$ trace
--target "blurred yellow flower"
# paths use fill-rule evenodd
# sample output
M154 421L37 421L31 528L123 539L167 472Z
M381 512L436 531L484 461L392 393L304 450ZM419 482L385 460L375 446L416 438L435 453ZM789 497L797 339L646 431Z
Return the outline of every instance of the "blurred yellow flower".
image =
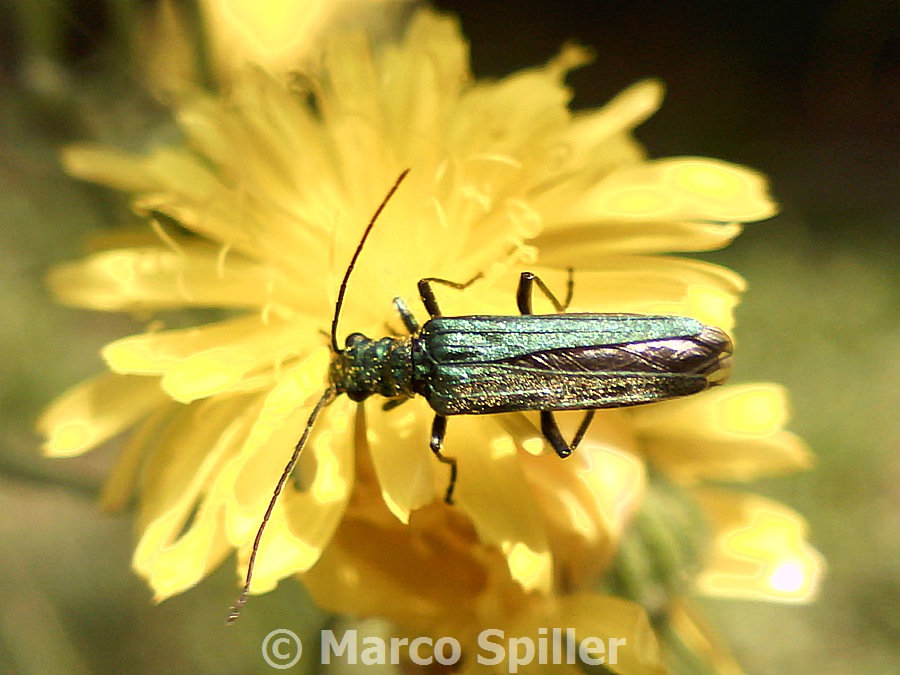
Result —
M336 22L367 12L366 22L369 27L377 20L388 21L384 0L201 0L202 13L211 42L210 48L220 77L228 79L238 69L251 62L277 70L292 70L304 56L314 50L323 33ZM394 0L394 4L398 5L409 0Z
M515 314L515 279L526 264L554 288L564 288L566 266L576 268L573 311L686 314L729 331L743 280L729 269L660 253L709 250L726 245L745 223L775 214L762 176L741 166L695 157L648 160L630 132L659 106L663 89L657 81L639 82L601 109L571 113L564 75L588 60L584 49L568 46L550 63L495 81L471 81L466 44L454 19L421 9L398 40L375 44L362 29L342 28L321 38L317 63L290 77L251 67L234 69L224 96L194 91L177 94L175 109L186 142L137 155L86 145L67 148L63 160L71 174L130 193L137 212L150 216L153 228L99 237L93 254L53 270L48 283L60 301L77 307L151 315L184 307L224 309L222 320L186 329L166 329L161 320L102 349L110 371L78 386L55 402L38 422L50 456L75 456L136 425L103 496L108 507L121 506L135 490L140 495L135 566L161 600L195 585L236 548L242 565L282 468L325 385L330 354L326 337L340 279L372 211L403 168L411 175L387 206L357 265L343 306L342 327L374 336L401 327L391 301L396 296L415 298L418 279L431 276L460 280L485 275L465 292L447 291L439 297L446 314ZM579 630L622 630L641 646L624 672L657 672L658 648L627 602L591 594L643 499L648 462L691 490L709 514L716 542L698 588L717 595L795 600L810 596L821 564L803 538L800 517L757 498L713 493L697 485L701 480L745 480L806 467L809 458L802 442L784 430L784 393L772 385L743 385L647 408L601 411L577 452L564 462L547 453L532 414L452 418L444 449L460 461L457 507L438 504L448 477L427 447L433 411L420 399L386 412L376 400L357 406L342 396L324 410L264 536L251 590L263 593L298 572L322 605L342 612L387 616L404 625L468 636L499 621L528 633L548 622L578 622Z

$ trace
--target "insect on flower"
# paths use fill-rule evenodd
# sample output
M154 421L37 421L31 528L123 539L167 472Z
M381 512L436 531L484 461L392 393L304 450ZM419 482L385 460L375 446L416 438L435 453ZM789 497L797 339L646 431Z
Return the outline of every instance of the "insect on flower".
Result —
M423 278L417 283L420 297L431 318L421 327L400 297L393 301L410 336L371 339L360 333L350 333L342 350L337 341L337 328L348 280L375 222L408 173L408 169L400 175L370 220L344 274L337 297L330 333L332 356L329 384L312 411L302 435L277 484L257 532L250 555L244 586L227 619L233 623L247 600L260 542L279 495L295 466L320 411L342 393L359 402L376 393L388 399L384 407L391 408L421 394L435 412L429 447L440 462L449 465L450 478L444 501L452 505L458 462L442 453L448 416L539 410L542 434L561 458L569 456L584 437L596 410L651 403L697 393L726 380L730 369L732 345L727 333L688 317L632 314L564 313L571 301L574 287L571 269L565 301L560 302L541 279L528 271L521 274L516 297L520 316L475 315L443 318L432 285L439 284L462 290L480 278L480 274L464 284L437 278ZM587 411L571 442L565 440L552 413L564 410ZM549 299L558 314L532 315L532 297L535 285Z

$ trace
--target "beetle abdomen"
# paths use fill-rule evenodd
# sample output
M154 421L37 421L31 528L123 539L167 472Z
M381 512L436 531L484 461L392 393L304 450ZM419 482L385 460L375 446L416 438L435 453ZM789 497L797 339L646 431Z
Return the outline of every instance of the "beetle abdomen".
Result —
M529 410L576 410L639 405L697 393L726 380L730 369L731 341L723 331L687 317L614 314L565 314L553 315L442 317L430 320L421 330L414 353L417 368L414 389L424 396L439 415L484 414ZM420 378L419 369L428 371Z

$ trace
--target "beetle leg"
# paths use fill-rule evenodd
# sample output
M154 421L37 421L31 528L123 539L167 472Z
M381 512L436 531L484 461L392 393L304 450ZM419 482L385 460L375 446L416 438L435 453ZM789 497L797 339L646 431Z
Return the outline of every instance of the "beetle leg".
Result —
M397 338L406 337L406 334L399 331L395 328L386 320L384 323L384 331L392 337Z
M396 308L406 328L411 335L414 335L418 333L420 328L416 319L403 299L399 297L395 297L393 301Z
M585 415L574 436L570 445L563 437L552 411L540 411L541 427L542 433L554 449L560 458L568 457L577 447L583 438L594 416L595 410L587 410Z
M574 275L573 268L568 268L567 290L565 300L560 302L541 278L530 272L522 272L520 278L516 296L519 310L522 315L528 315L533 314L532 307L532 301L534 285L539 288L553 305L558 313L565 312L572 300L574 289Z
M431 277L419 280L418 285L418 289L423 303L431 318L442 316L433 290L430 284L435 283L445 285L460 290L465 289L484 276L480 272L464 283L456 282L444 279Z
M560 302L541 278L530 272L522 272L517 291L517 304L521 314L526 315L532 314L532 300L535 284L539 288L553 305L557 312L564 312L572 301L574 289L574 277L573 268L568 268L567 290L565 300ZM588 409L570 444L564 439L552 411L540 411L541 429L544 436L561 458L568 457L578 446L586 433L596 411Z
M436 415L433 422L431 435L430 448L439 461L450 466L450 481L446 492L444 501L448 504L453 504L453 493L457 479L457 460L452 457L448 457L442 454L442 446L446 431L447 421L447 417L440 415Z
M577 430L570 447L573 451L578 446L586 433L592 421L596 411L592 409L585 412L585 415Z
M409 397L401 396L402 397L392 398L387 400L382 406L382 410L386 412L392 410L397 407L410 400Z

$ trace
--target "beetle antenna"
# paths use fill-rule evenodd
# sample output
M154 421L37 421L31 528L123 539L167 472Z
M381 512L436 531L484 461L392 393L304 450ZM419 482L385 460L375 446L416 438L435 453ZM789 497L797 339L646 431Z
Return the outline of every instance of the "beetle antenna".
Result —
M408 174L411 169L405 169L399 176L375 212L368 224L346 270L344 277L340 286L331 327L331 341L333 352L341 352L337 339L337 326L349 278L366 241L375 223L390 200Z
M248 565L245 581L239 596L231 608L227 620L227 624L231 624L239 617L241 610L248 600L254 568L262 537L281 492L284 486L292 473L317 417L321 410L332 401L336 394L334 387L329 387L314 407L307 422L305 429L279 479L257 532L253 543Z

